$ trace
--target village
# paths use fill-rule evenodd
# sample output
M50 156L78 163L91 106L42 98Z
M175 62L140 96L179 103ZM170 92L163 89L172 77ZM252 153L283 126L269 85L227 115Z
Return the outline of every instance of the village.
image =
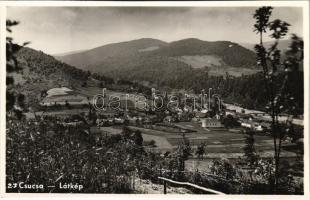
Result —
M47 4L35 6L8 4L2 5L6 21L3 40L5 40L6 85L3 105L6 109L3 138L4 193L73 193L96 194L199 194L308 195L306 189L308 178L308 147L308 136L303 133L307 131L308 85L305 81L308 70L304 57L308 51L307 28L304 24L308 11L306 3L295 4L249 3L245 6L208 4L168 4L159 6L151 4L106 5L98 3L92 6L84 4L57 6Z
M113 135L120 134L125 126L134 131L141 131L143 138L145 147L149 150L163 153L172 151L178 147L183 137L188 138L192 147L197 148L202 144L206 145L206 152L204 156L208 159L219 158L228 158L233 159L242 156L244 144L244 130L251 130L255 133L256 147L260 155L264 157L272 157L272 138L270 134L271 123L268 115L264 112L245 109L240 106L226 103L216 94L212 94L210 89L208 94L204 94L204 90L199 94L184 94L182 100L182 96L178 93L179 101L173 94L161 93L152 88L152 96L148 99L141 94L136 94L140 100L143 96L146 100L142 103L137 101L132 94L116 93L105 88L101 89L97 88L101 98L98 102L98 94L93 96L64 87L50 89L40 103L42 111L25 114L29 118L49 116L56 117L61 124L68 127L76 127L83 125L89 127L89 134L100 135ZM283 144L285 149L292 149L303 140L293 136L285 138ZM291 119L283 117L283 124L289 120L295 125L300 128L302 124L302 119L295 118ZM288 151L284 150L283 154L287 157L296 157L296 151ZM192 163L195 162L195 168L200 167L196 165L205 166L201 162L197 164L193 156L194 161L187 161ZM112 103L105 103L109 98L113 99ZM147 106L143 109L140 105ZM169 105L165 107L160 105ZM118 101L115 100L117 95Z

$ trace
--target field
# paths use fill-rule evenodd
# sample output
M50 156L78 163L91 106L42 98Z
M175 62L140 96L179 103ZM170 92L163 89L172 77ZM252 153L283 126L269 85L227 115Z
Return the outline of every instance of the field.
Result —
M212 160L222 158L231 160L235 160L244 156L243 148L245 145L245 135L238 129L233 130L221 129L214 130L202 128L199 123L187 122L182 122L178 123L174 123L173 125L196 131L196 132L185 133L185 135L189 140L193 150L192 155L185 163L186 169L190 171L203 171L208 172ZM171 152L178 147L178 146L182 141L183 133L174 133L149 129L131 126L130 128L141 131L144 139L147 141L154 140L157 147L153 149L163 153L167 151ZM273 139L269 136L259 135L255 135L255 148L260 157L266 158L270 158L274 156L273 149ZM294 173L302 175L303 168L299 166L301 161L297 159L296 153L292 152L293 151L282 150L282 161L292 160L292 166L289 166L289 169L294 171ZM198 160L195 154L195 148L203 142L206 143L206 152L203 160ZM288 149L287 147L294 146L290 143L284 140L283 145L284 149Z
M206 129L201 127L200 124L192 122L182 122L173 124L181 128L191 129L196 132L185 133L186 138L188 138L192 147L194 148L198 145L202 143L206 143L206 147L207 157L214 158L236 158L243 155L243 151L245 135L239 130L215 129ZM130 128L141 131L145 140L148 140L154 137L156 142L157 149L161 151L170 151L178 146L182 141L182 137L183 133L174 133L156 130L130 126ZM271 137L262 135L255 135L255 146L256 150L261 156L265 157L269 157L273 156L273 141ZM287 151L283 151L283 156L288 157L294 157L297 155L295 153ZM287 142L283 142L283 146L291 144Z
M87 86L89 87L79 87L75 88L75 90L76 92L91 98L97 95L102 95L103 93L103 88L96 87ZM121 98L121 99L126 97L124 96L130 93L113 91L109 90L106 90L105 93L105 95L110 96L117 96ZM136 94L131 94L126 98L129 100L135 101L134 100L136 99L132 98L135 96L137 98L143 96Z
M237 67L232 67L227 65L219 56L211 55L197 55L193 56L183 56L175 58L176 59L181 61L187 64L192 66L194 68L202 68L207 67L208 71L209 71L209 75L220 76L226 75L226 72L229 72L230 75L235 76L237 77L243 75L241 74L248 75L253 74L258 72L260 71L256 69Z

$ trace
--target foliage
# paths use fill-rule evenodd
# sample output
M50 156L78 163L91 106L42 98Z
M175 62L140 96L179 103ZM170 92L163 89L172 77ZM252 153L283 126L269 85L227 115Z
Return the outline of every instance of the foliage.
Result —
M143 145L143 139L141 131L137 130L138 131L135 131L134 135L134 139L133 139L136 145L141 146Z
M179 161L179 166L176 168L180 171L183 171L185 168L185 162L192 154L192 149L188 138L187 138L184 133L182 137L182 141L179 145L177 151L177 157Z
M256 164L258 157L258 156L255 150L255 145L254 132L252 130L248 129L245 132L246 136L245 137L245 147L243 147L244 155L249 166L252 167Z
M256 23L254 25L254 31L257 33L261 34L266 32L270 16L271 16L272 10L273 8L269 6L267 7L262 7L256 10L254 15L252 16L256 19ZM262 39L261 42L262 44Z
M234 164L233 162L226 159L218 159L213 161L209 167L212 174L213 174L219 177L210 183L208 180L212 180L211 176L206 177L200 176L199 180L201 185L205 184L215 189L216 188L221 191L228 193L253 194L270 194L274 193L272 185L274 184L275 170L274 160L266 158L258 158L256 163L250 170L246 169L242 165ZM283 175L279 181L279 186L277 194L303 194L303 189L302 183L295 178L289 173L287 173L287 167L284 163L280 171Z
M294 97L291 90L292 79L295 79L303 59L303 41L295 35L292 36L292 43L289 51L285 52L288 56L283 61L279 48L278 50L279 39L281 39L287 35L289 23L276 19L270 22L269 21L273 7L261 7L255 11L253 16L256 20L254 27L260 38L260 44L255 45L255 51L257 55L257 65L263 69L264 80L264 84L266 91L266 99L268 100L266 108L272 119L271 127L271 133L274 139L274 164L275 166L274 181L271 185L275 193L278 191L279 182L281 179L281 175L279 171L281 147L282 141L285 136L286 132L282 130L277 117L283 112L292 113L296 112ZM265 33L268 28L271 33L270 37L275 41L269 49L266 49L263 44L263 33ZM276 80L278 77L279 72L283 72L282 78L277 84ZM286 123L291 123L289 119Z
M7 87L6 94L6 108L7 112L9 111L13 111L18 119L22 117L22 111L24 107L24 102L25 96L22 94L15 91L14 92L15 81L14 83L14 78L11 73L19 73L22 69L18 63L16 55L20 50L22 47L27 45L29 43L25 43L21 46L14 43L12 37L6 37L6 72L7 70L6 83ZM6 31L10 33L12 32L12 27L18 25L19 23L20 22L10 20L6 20Z
M206 143L204 143L206 142L202 143L199 145L198 146L196 152L197 158L203 160L203 155L204 157L206 147Z
M237 174L236 168L232 165L230 161L226 159L218 159L213 161L212 162L210 167L211 173L212 173L216 175L224 178L228 180L232 180L236 178Z
M25 183L41 183L47 185L51 185L58 184L58 181L70 183L78 183L84 186L83 192L96 193L127 193L132 191L130 181L138 163L143 154L141 146L135 144L135 140L119 135L104 136L100 135L89 135L87 126L83 125L76 127L64 127L59 119L51 117L34 122L8 119L7 124L8 129L7 136L7 182L14 182L25 181ZM45 188L44 192L64 192L58 189ZM34 192L34 190L28 190L22 192ZM8 192L18 191L13 189ZM17 190L22 191L22 189Z
M238 119L236 119L231 115L229 114L222 119L222 123L224 124L225 128L231 128L240 126L240 123L236 120Z

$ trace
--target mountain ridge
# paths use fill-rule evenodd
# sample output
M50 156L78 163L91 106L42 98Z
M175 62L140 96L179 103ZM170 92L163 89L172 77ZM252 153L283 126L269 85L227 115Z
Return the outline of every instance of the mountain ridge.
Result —
M99 63L104 59L106 59L110 57L120 56L121 57L131 55L134 53L138 52L139 49L143 49L147 47L149 47L149 45L165 45L166 43L162 41L154 39L146 38L142 38L144 39L139 39L135 40L116 43L107 44L102 46L96 47L80 53L68 55L69 56L55 56L55 58L68 64L70 64L77 67L85 67L85 65L94 65ZM131 51L128 50L130 49Z
M243 74L252 74L258 72L255 68L255 54L251 51L243 47L236 43L228 41L204 41L197 38L188 38L168 43L157 39L149 38L143 38L130 41L109 44L97 47L84 52L55 58L61 61L84 70L88 70L92 72L106 74L114 78L121 78L136 81L146 81L143 75L148 78L148 82L161 82L155 75L174 76L178 70L183 71L200 69L207 71L216 76L221 76L229 72L234 76L240 76ZM161 77L166 80L164 82L168 81L169 77ZM172 74L163 74L169 71Z

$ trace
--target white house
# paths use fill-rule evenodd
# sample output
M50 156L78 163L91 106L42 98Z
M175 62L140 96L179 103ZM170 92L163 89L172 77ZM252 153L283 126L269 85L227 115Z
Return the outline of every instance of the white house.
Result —
M201 119L203 129L204 128L219 128L223 127L223 126L219 120L217 119L203 118L205 119Z

